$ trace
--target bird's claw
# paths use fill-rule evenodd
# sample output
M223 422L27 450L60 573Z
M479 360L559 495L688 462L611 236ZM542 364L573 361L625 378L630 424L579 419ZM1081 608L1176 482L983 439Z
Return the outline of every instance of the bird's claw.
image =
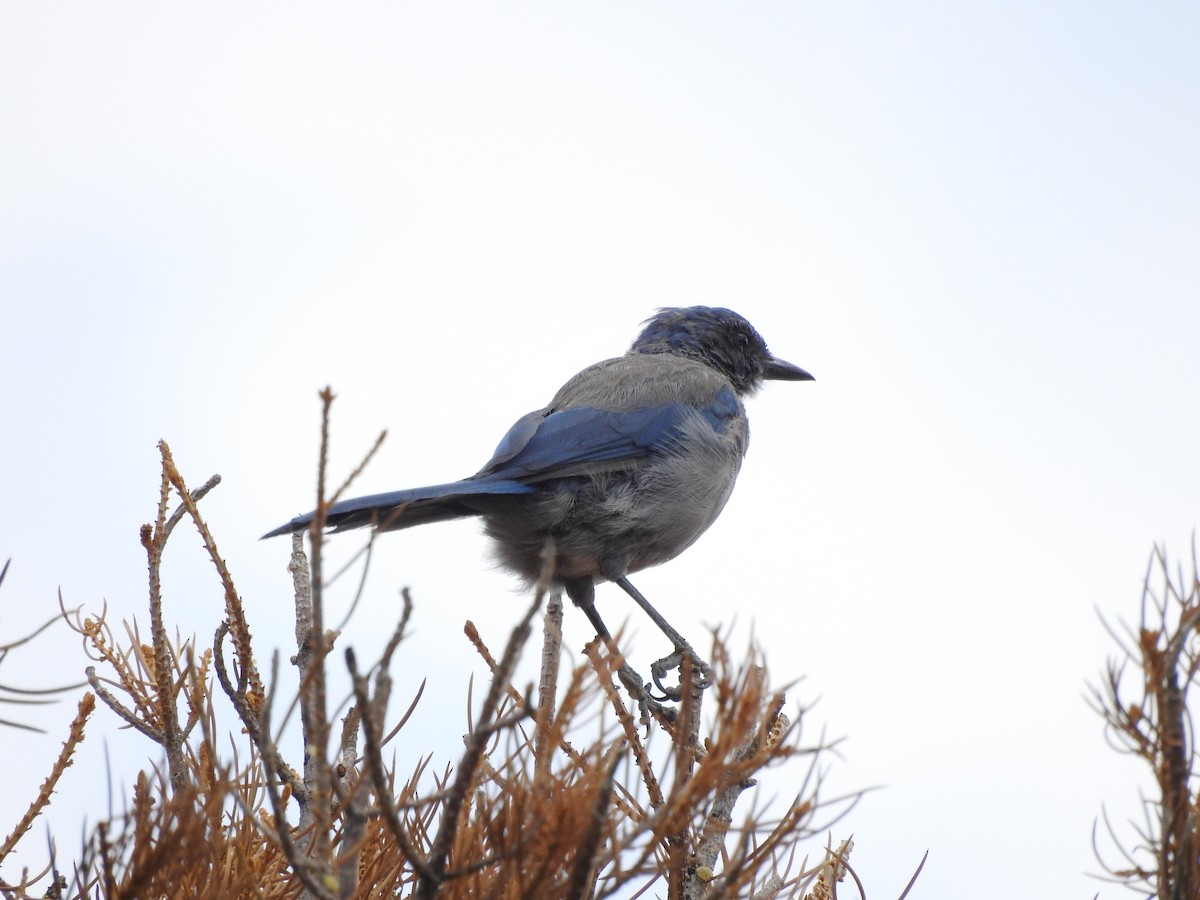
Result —
M684 658L689 658L697 689L704 690L712 684L712 671L710 666L689 647L677 647L673 653L652 663L650 668L654 687L661 693L660 697L651 697L660 702L680 702L683 693L682 674ZM664 685L663 680L669 673L676 670L680 670L680 681L674 686Z

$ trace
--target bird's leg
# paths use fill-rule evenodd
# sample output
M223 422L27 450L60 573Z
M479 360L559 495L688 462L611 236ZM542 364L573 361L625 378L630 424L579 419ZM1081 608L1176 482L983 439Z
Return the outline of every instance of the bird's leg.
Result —
M672 721L674 717L674 710L661 706L661 701L650 692L649 686L624 658L616 644L615 640L596 608L594 602L594 585L590 577L567 581L565 586L569 597L584 613L600 638L613 654L617 655L621 660L617 673L621 681L633 697L637 699L644 717L648 708Z
M654 623L672 642L675 648L672 654L657 661L651 665L652 680L663 695L662 699L681 700L683 685L672 687L663 686L662 680L669 671L680 668L685 654L691 659L694 670L699 676L701 689L708 687L711 683L712 677L711 668L694 650L686 639L664 619L661 615L631 583L626 576L622 575L610 579L632 597Z
M596 631L597 635L608 648L621 659L621 664L618 670L618 674L627 689L641 700L647 699L651 700L655 699L649 691L649 687L624 658L616 644L614 639L595 607L594 602L581 607Z

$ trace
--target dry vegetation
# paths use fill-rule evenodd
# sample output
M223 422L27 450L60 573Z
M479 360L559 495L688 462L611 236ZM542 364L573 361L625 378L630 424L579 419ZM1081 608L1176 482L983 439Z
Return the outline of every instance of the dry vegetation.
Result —
M1104 717L1111 746L1144 762L1153 776L1154 794L1144 799L1144 820L1119 829L1105 815L1094 836L1096 854L1110 879L1156 900L1194 900L1200 896L1200 801L1196 783L1198 756L1193 722L1189 707L1189 693L1200 672L1200 580L1194 548L1189 578L1179 566L1174 572L1162 549L1155 549L1145 580L1138 628L1108 628L1121 654L1109 661L1102 682L1091 691L1092 706Z
M262 666L237 589L197 504L218 479L190 492L163 443L161 492L155 522L141 530L150 570L148 634L127 623L119 634L103 617L68 616L95 658L87 693L61 753L35 800L0 848L0 863L25 836L81 742L96 701L161 748L162 766L138 774L124 814L98 823L77 857L0 885L10 897L415 897L419 898L798 897L819 900L864 894L850 865L851 840L832 841L829 829L858 797L827 798L821 792L826 746L803 737L804 713L771 688L763 661L753 652L738 660L718 635L712 644L713 683L705 689L685 664L681 702L668 706L624 690L614 646L594 642L586 648L586 661L560 674L561 596L541 588L498 654L467 623L467 638L494 676L473 720L460 758L437 763L405 726L422 686L406 685L402 712L393 711L390 663L404 648L410 598L379 661L364 669L351 650L334 654L338 634L324 625L320 516L310 536L313 554L307 559L299 535L292 546L297 648L289 675L276 651ZM224 590L224 615L207 650L169 638L160 580L163 548L184 519L194 523ZM773 815L750 788L766 767L784 767L796 794ZM514 666L531 639L540 611L543 665L536 691L513 685ZM343 719L331 722L326 694L329 673L344 664L353 680L355 702ZM278 737L291 709L298 709L306 754L299 762L286 759ZM230 707L241 724L237 735L217 726ZM324 393L326 435L331 395ZM402 772L395 759L417 760Z

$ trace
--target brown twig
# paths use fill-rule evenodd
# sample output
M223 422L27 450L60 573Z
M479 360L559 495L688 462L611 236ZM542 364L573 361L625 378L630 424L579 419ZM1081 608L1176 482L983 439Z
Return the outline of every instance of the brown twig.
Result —
M364 764L375 788L376 801L389 831L409 863L418 873L422 880L435 885L440 882L440 874L418 848L400 819L398 810L387 779L387 771L382 759L379 735L380 730L374 713L375 705L369 696L366 677L359 674L353 649L348 647L345 652L347 666L352 678L356 702L361 713L365 753Z
M77 713L71 724L68 736L50 773L42 784L37 796L31 803L13 830L0 845L0 863L4 860L32 825L37 816L49 805L51 797L62 775L71 764L74 754L84 735L84 726L95 709L95 697L86 693L80 701Z
M1102 687L1091 689L1090 702L1106 722L1106 736L1114 748L1140 757L1152 768L1158 789L1157 802L1147 806L1148 824L1137 831L1135 851L1125 851L1106 818L1110 836L1126 863L1118 868L1106 864L1097 846L1097 857L1115 882L1151 889L1160 900L1200 897L1200 824L1195 811L1200 804L1193 783L1197 760L1188 695L1200 669L1200 573L1193 544L1191 577L1187 579L1181 570L1173 577L1164 551L1156 546L1148 565L1143 587L1140 627L1135 631L1128 629L1128 641L1105 623L1125 658L1108 662ZM1130 668L1140 670L1140 689L1132 700L1127 699L1121 684ZM1156 570L1161 574L1161 584L1156 590L1152 580Z
M442 806L442 819L429 851L429 860L432 877L427 873L420 879L416 896L422 900L430 900L435 895L446 872L446 860L460 824L460 815L487 743L496 730L532 715L532 710L527 704L517 717L505 721L497 716L499 705L522 648L530 636L532 619L542 604L543 594L539 591L527 612L511 634L498 667L498 671L486 696L475 727L468 738L466 748L459 764L455 781Z
M565 895L568 900L583 900L592 895L595 885L596 856L605 834L608 810L613 794L615 772L621 760L619 748L613 747L604 760L604 776L600 783L593 806L589 826L579 846Z

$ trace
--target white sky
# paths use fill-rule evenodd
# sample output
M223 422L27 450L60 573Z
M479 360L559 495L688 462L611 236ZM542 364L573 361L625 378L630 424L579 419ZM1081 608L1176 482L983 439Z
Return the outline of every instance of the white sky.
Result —
M161 436L192 483L225 477L204 508L250 609L262 654L290 643L287 542L258 543L259 534L311 506L319 386L336 387L335 465L345 472L382 427L392 435L361 493L449 480L475 472L509 425L585 364L622 352L658 305L726 305L749 317L779 355L813 371L815 384L770 384L750 407L754 438L738 489L722 518L689 553L634 580L685 634L737 619L739 646L754 628L778 682L804 676L795 700L820 700L813 717L845 740L830 776L836 790L879 785L838 829L856 834L855 864L873 897L895 896L927 847L919 897L1123 896L1092 879L1091 826L1103 803L1120 819L1133 811L1141 771L1109 750L1081 695L1112 651L1095 612L1132 620L1153 542L1186 558L1200 503L1197 469L1200 305L1200 7L1183 3L697 4L206 4L8 4L0 9L0 557L15 560L0 596L0 636L13 637L66 602L144 619L145 565L136 530L154 515ZM398 586L414 588L417 634L396 672L401 684L430 674L422 731L452 750L465 728L462 697L474 663L460 630L468 616L499 644L525 605L470 522L391 535L380 544L367 605L342 639L369 653L392 623ZM108 741L115 782L128 784L150 751L102 710L62 790L63 846L74 846L80 815L106 811L102 737ZM221 597L192 537L180 535L168 561L166 596L183 632L211 642ZM23 772L31 797L74 709L68 702L39 717L50 735L3 734L0 765ZM4 665L0 681L28 685L73 678L85 662L65 631ZM633 617L635 662L659 655L652 626ZM599 601L611 622L632 613L620 591L602 587ZM0 832L26 803L5 782ZM589 635L577 613L566 638L577 650Z

